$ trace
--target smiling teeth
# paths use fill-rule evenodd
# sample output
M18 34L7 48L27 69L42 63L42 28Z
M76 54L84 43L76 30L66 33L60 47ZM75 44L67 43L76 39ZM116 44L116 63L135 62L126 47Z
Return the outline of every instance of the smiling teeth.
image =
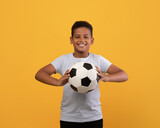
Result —
M79 44L79 46L85 46L85 44Z

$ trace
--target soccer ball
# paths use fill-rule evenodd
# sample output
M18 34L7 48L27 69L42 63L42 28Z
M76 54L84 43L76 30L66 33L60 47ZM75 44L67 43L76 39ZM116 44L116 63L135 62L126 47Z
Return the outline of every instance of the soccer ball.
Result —
M70 70L70 76L68 80L68 82L71 88L76 91L80 93L86 93L95 89L98 83L98 77L97 73L99 72L96 71L96 67L92 64L84 62L80 62L76 63L72 66L71 67L69 70Z

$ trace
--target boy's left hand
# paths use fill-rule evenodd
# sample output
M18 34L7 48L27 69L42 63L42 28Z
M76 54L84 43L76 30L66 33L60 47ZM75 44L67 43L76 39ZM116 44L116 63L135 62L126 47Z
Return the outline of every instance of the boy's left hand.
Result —
M68 81L69 76L70 78L69 70L67 70L63 76L59 79L57 83L59 87L60 86L64 86Z
M100 70L96 65L95 68L96 66L96 71L99 73L97 75L101 78L97 81L100 82L101 81L108 82L108 78L107 75L100 71Z

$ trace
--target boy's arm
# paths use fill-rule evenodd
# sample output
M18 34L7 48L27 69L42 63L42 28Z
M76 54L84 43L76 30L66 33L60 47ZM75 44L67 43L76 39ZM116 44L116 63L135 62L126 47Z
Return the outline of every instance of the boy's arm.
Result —
M55 86L61 86L65 85L68 81L69 75L69 70L66 71L66 72L59 80L51 76L54 72L55 75L56 71L56 70L52 64L49 64L39 70L36 74L35 77L35 79L43 83Z
M100 75L99 83L100 81L109 82L123 82L128 80L128 76L126 72L123 71L123 70L112 64L111 65L108 69L107 71L108 75L105 74L101 72L98 68L99 67L96 67L98 72L99 77Z

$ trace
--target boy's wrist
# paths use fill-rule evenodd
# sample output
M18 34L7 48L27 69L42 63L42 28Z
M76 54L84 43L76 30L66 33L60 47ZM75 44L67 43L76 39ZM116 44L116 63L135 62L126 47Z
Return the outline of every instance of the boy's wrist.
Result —
M60 82L58 79L52 77L53 80L52 83L53 86L60 86L61 83Z
M109 77L109 75L105 75L105 79L104 82L109 82L110 75Z
M62 81L58 80L57 79L56 86L61 86L61 82Z

